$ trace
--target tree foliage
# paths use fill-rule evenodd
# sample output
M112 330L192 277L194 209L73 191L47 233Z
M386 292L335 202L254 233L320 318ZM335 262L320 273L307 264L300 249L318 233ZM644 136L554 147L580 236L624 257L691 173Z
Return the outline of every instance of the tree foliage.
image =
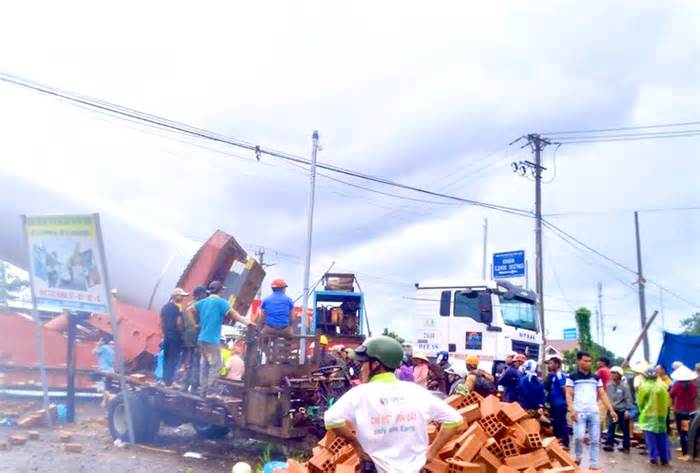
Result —
M683 329L682 334L687 335L700 335L700 312L697 312L682 320L681 321L681 325Z
M610 359L611 365L619 365L623 363L623 358L616 355L616 354L592 340L591 327L591 311L585 307L581 307L576 312L576 321L578 329L579 340L579 344L582 350L588 352L595 361L600 357L606 357ZM575 361L575 353L570 353L568 357L572 357ZM573 360L567 360L565 355L565 362L568 363Z
M390 330L388 328L384 328L382 335L387 336L396 340L401 344L403 345L405 343L405 339L400 336L396 333L392 331L388 331Z

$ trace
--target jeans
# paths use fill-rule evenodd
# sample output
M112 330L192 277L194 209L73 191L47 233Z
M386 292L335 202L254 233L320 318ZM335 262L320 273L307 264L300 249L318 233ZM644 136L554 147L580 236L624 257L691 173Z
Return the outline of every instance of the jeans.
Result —
M567 404L555 405L551 407L550 412L552 419L553 428L554 432L554 436L560 440L563 446L569 448L569 433L567 419Z
M195 389L199 386L200 362L200 355L198 346L191 347L187 346L183 353L183 362L185 363L186 367L182 384L186 390L190 388Z
M655 463L660 459L661 463L665 464L669 462L669 455L668 436L667 432L659 433L644 430L644 435L647 448L649 461Z
M201 354L200 367L200 387L202 391L202 394L205 394L208 388L213 385L216 379L218 379L222 367L221 350L219 343L213 343L199 342L199 350Z
M179 339L165 339L163 343L164 358L163 359L164 366L163 367L163 382L169 387L173 382L177 368L178 368L183 347L182 341Z
M620 425L623 435L622 449L626 450L630 450L630 437L629 420L625 418L625 410L615 410L618 417L618 422L613 422L611 415L607 413L607 422L608 426L605 444L612 447L615 443L615 434L617 426Z
M687 455L689 446L688 443L688 435L687 428L685 433L682 428L682 420L690 421L691 418L690 413L684 412L675 412L676 427L679 434L681 447L683 455Z
M589 447L590 453L590 457L589 468L598 466L600 439L600 419L598 410L589 412L577 412L578 418L574 425L574 439L576 460L580 462L583 457L583 442L587 429L590 437L590 443Z

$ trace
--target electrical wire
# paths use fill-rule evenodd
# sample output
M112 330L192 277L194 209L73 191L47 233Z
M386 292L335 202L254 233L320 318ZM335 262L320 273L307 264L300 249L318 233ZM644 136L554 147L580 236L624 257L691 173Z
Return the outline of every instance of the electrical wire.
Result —
M676 138L700 136L700 132L694 132L690 133L680 133L672 135L664 135L642 136L626 138L608 138L604 137L593 139L587 139L563 141L552 142L554 143L571 144L595 143L618 142L637 141L650 140Z
M659 128L665 128L700 125L700 121L692 121L688 122L668 123L663 124L635 126L611 128L579 130L559 131L552 131L541 133L543 135L577 134L599 133L604 132L624 131L633 130L637 130Z
M262 154L309 166L311 163L309 159L257 145L199 128L97 99L65 91L5 73L0 73L0 80L7 83L92 108L113 114L117 117L125 117L195 137L238 147L254 152L258 157ZM387 179L320 162L316 162L316 166L321 169L384 185L465 204L472 205L522 216L531 217L531 213L522 209L488 203L433 191L397 182Z
M628 213L636 211L640 213L653 213L662 212L685 211L693 211L700 210L700 206L687 206L685 207L648 208L636 209L621 209L608 211L590 212L580 211L562 212L543 214L543 217L552 217L575 216L605 216L623 213Z
M548 184L552 183L555 179L557 175L557 165L556 156L558 151L562 145L562 143L557 143L557 144L552 156L553 164L553 174L551 178L547 181L542 181L543 184Z

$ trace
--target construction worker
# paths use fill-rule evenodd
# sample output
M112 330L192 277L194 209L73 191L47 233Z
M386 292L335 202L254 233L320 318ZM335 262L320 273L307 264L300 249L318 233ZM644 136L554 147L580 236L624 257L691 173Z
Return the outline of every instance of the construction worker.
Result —
M668 443L667 422L671 400L665 383L658 379L658 370L653 367L649 367L644 374L645 378L638 390L636 398L639 411L639 425L644 434L650 464L657 465L659 460L662 465L667 465L670 459Z
M457 392L462 393L468 393L473 391L483 396L487 396L491 394L495 394L497 390L496 386L494 382L495 378L490 374L478 367L480 360L477 355L471 354L466 357L465 362L467 370L467 375L464 381L463 388L457 388Z
M456 429L463 421L459 413L444 402L414 383L398 381L393 372L400 366L403 353L401 346L396 340L386 336L376 336L368 339L355 350L355 360L361 363L361 377L364 383L345 393L325 414L326 429L332 430L340 437L351 443L361 460L360 472L393 472L418 473L425 466L427 458L435 456L450 438L456 433ZM433 421L441 422L442 426L434 442L429 447L426 426Z
M279 337L292 338L294 334L291 326L292 314L294 307L294 303L290 297L286 295L286 289L288 286L284 279L278 278L273 280L271 285L273 293L263 300L260 309L261 316L264 325L261 332L263 335Z
M219 295L224 288L220 281L212 281L208 287L209 296L195 303L191 310L192 314L199 326L198 346L201 354L200 363L200 385L201 395L205 396L208 390L217 378L222 366L220 347L221 331L224 320L230 318L238 322L254 327L254 323L246 319L230 306L228 302Z
M175 373L179 364L183 348L182 332L184 327L182 314L184 298L190 294L180 288L175 288L172 293L169 301L162 307L160 315L163 338L163 381L166 386L170 386L174 379Z
M338 364L338 360L329 352L328 347L328 339L326 335L321 335L319 339L320 349L320 367L334 366Z

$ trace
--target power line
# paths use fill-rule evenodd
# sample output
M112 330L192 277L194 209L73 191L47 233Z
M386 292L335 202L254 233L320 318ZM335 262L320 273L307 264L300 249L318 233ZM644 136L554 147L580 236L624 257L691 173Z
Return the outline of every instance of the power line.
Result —
M692 121L690 122L666 123L665 124L647 125L610 128L577 130L559 131L553 131L541 133L541 134L546 135L577 134L582 134L595 133L621 131L636 130L659 128L664 128L688 126L700 125L700 121Z
M589 251L606 260L618 267L636 275L636 271L621 263L595 249L568 233L544 219L541 219L544 225L562 238L572 241ZM663 290L674 297L688 304L693 307L700 307L699 305L672 291L658 283L646 278L647 282L652 284Z
M254 152L257 158L263 154L299 164L310 165L310 159L260 146L206 130L157 116L82 95L68 92L11 75L2 73L0 79L4 82L85 106L113 114L118 117L125 117L152 125L199 138L235 146ZM465 204L472 205L522 216L530 217L531 213L526 210L484 202L429 190L405 184L340 167L318 162L317 167L333 172L372 182Z
M679 133L671 135L663 135L643 136L624 138L615 138L613 137L609 138L605 137L588 139L572 140L567 141L565 140L553 142L554 143L573 144L594 143L616 142L637 141L662 139L677 138L700 136L700 132L695 131L691 133Z
M576 216L604 216L622 213L629 213L635 211L642 213L674 212L677 211L693 211L700 210L700 206L681 206L677 207L648 208L636 209L621 209L606 211L589 212L583 211L560 212L545 214L542 216L549 217Z

